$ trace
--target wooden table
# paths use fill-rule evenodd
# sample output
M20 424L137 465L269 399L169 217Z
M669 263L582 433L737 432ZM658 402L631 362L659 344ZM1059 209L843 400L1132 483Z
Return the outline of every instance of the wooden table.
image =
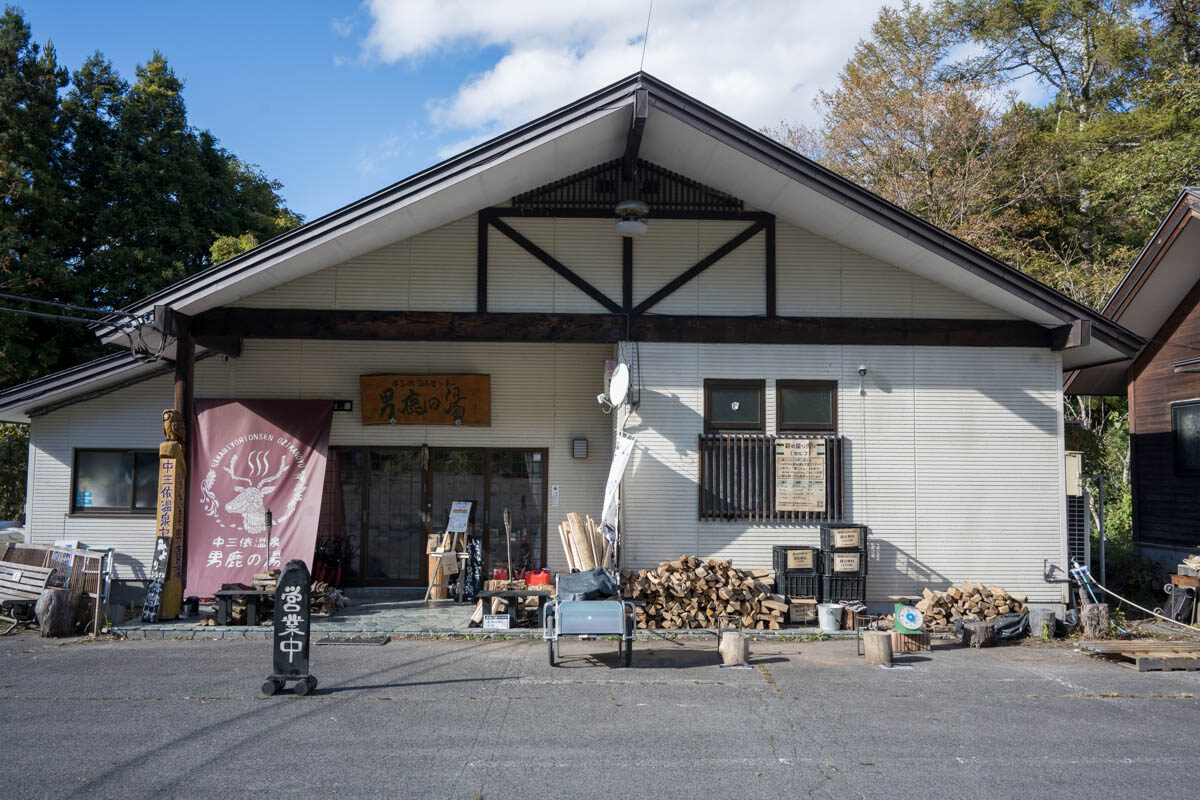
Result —
M260 600L264 597L273 597L275 593L264 590L252 590L230 589L217 591L214 596L218 604L218 614L217 621L219 626L226 626L230 624L232 607L232 603L235 599L245 597L247 602L247 608L246 625L258 625Z
M539 621L541 619L545 608L552 596L551 592L528 589L518 590L493 590L477 592L474 598L485 600L493 598L516 599L534 596L539 597L538 610ZM515 609L510 603L510 612Z

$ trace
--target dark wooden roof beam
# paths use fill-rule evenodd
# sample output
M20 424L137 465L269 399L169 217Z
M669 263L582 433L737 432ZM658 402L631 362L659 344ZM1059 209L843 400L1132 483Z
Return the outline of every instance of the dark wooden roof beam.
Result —
M628 131L622 163L622 177L627 182L632 181L634 177L641 143L648 115L648 92L644 89L640 89L634 92L634 102L632 108L632 120Z
M928 319L891 318L641 315L629 319L625 314L494 313L240 308L225 307L203 313L193 320L196 337L229 336L260 339L557 342L617 342L621 341L932 346L981 347L1051 347L1051 331L1035 323L1019 320Z
M1077 319L1069 323L1050 329L1051 341L1051 349L1057 352L1090 345L1092 328L1092 322L1087 320Z

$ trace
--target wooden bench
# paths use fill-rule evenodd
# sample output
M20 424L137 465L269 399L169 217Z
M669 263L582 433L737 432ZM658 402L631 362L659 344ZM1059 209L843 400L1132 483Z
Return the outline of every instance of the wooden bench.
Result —
M0 609L4 609L7 613L0 613L0 620L12 622L0 635L8 635L21 622L32 622L35 618L31 608L35 604L56 571L53 567L32 566L8 561L0 561ZM25 610L28 615L22 616L18 610Z

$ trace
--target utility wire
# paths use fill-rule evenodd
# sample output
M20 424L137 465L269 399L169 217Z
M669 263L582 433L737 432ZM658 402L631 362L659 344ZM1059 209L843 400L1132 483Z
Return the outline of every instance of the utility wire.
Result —
M0 299L4 299L35 304L52 306L66 309L98 314L109 314L113 312L103 310L90 308L72 304L26 297L7 293L0 293Z
M641 59L639 65L639 72L643 71L647 44L650 25L650 21L653 7L653 0L650 0L649 5L643 41L643 47L641 55Z
M84 323L91 325L100 321L95 319L39 312L20 309L0 307L0 313L11 313L46 319Z

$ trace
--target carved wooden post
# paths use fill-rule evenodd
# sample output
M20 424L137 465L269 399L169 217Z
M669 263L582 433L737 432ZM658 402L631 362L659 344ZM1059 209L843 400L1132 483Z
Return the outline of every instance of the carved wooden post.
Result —
M176 337L174 400L173 408L163 410L162 421L164 439L159 448L159 469L156 507L155 557L151 568L150 583L142 619L146 621L177 618L182 605L183 582L186 571L186 546L187 435L191 424L195 349L195 340L190 334L190 318L159 306L156 310L156 326L163 335Z

